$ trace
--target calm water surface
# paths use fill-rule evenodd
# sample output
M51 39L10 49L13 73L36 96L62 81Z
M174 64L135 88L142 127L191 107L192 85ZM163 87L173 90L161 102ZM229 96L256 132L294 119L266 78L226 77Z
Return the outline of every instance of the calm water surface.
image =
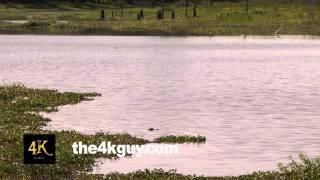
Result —
M273 38L203 37L173 37L169 38L155 37L119 37L97 36L15 36L1 35L0 40L0 84L22 83L30 87L55 88L61 91L100 92L104 96L77 105L61 107L59 112L46 115L54 121L49 123L49 128L57 130L70 129L89 134L99 131L110 132L126 132L149 139L168 134L182 135L187 134L195 135L200 134L208 137L205 145L179 145L180 154L172 156L146 156L139 158L126 158L116 161L101 160L104 164L99 164L94 172L103 173L114 171L126 172L139 169L150 168L178 169L178 172L189 174L220 175L235 175L260 170L274 169L279 161L286 161L288 156L304 152L312 156L320 155L320 39L306 39L294 37ZM152 132L146 130L151 127L161 130Z

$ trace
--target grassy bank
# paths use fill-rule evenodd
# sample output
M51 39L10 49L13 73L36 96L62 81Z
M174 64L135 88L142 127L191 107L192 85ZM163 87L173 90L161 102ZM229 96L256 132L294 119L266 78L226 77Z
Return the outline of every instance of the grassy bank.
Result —
M264 1L251 1L247 14L244 2L216 2L209 6L204 3L197 5L197 16L193 18L193 4L188 7L188 15L186 18L186 8L179 4L160 4L153 6L132 6L127 5L86 3L74 4L68 3L18 4L14 3L0 4L0 33L18 34L27 33L50 34L90 34L113 35L268 35L281 34L320 35L320 5L316 3L287 3ZM157 20L156 11L163 8L164 10L164 19ZM106 20L102 21L96 20L100 15L100 9L105 9ZM137 15L142 8L145 16L138 21ZM3 21L5 20L26 20L26 23ZM175 18L172 20L172 11L175 11Z
M257 172L247 175L235 177L202 177L179 174L175 170L167 171L160 169L138 171L126 174L118 173L113 173L105 175L98 175L88 174L91 170L96 158L103 157L108 158L112 158L116 155L104 155L100 154L92 155L73 155L71 146L74 141L81 141L87 144L98 144L102 141L112 141L113 144L129 144L164 143L202 143L206 141L205 137L201 136L166 136L150 141L127 134L110 134L98 133L95 135L84 135L74 131L53 131L41 130L49 120L39 115L39 112L48 112L57 111L57 106L69 104L75 104L84 101L92 100L96 96L101 95L96 93L73 93L69 92L61 93L55 90L37 89L32 89L17 85L0 87L0 178L19 179L121 179L134 179L138 180L143 179L312 179L318 179L320 176L320 159L309 159L305 156L301 155L299 162L293 161L287 165L281 165L278 170L265 172ZM27 165L23 164L23 153L22 138L24 133L56 134L56 143L57 147L56 152L57 163L53 165Z

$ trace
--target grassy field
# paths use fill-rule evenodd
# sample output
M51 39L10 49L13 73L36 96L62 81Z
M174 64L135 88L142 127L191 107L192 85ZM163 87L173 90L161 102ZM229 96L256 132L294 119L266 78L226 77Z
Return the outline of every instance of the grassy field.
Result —
M211 7L207 5L199 5L197 9L197 17L193 17L193 9L192 4L188 9L188 17L185 16L185 7L174 4L169 4L159 5L155 7L144 7L126 6L123 8L116 5L87 3L77 4L60 3L42 4L0 4L0 33L28 33L51 34L91 34L114 35L272 35L276 34L297 35L320 35L320 4L288 3L251 1L248 13L245 10L245 4L242 2L233 3L229 2L215 2ZM156 11L162 8L164 9L164 19L158 20L156 16ZM106 21L97 21L101 9L105 9ZM144 12L144 18L137 20L137 14L142 8ZM24 23L15 23L9 22L6 20L24 20L28 21ZM172 11L175 11L175 19L171 19Z
M305 156L301 155L300 162L293 161L287 165L281 165L278 170L266 172L257 172L252 174L235 177L205 177L189 176L177 173L175 170L167 171L160 169L138 171L126 174L117 173L113 173L105 175L94 175L89 173L92 169L95 159L100 157L113 158L115 155L105 155L101 154L91 155L73 155L71 146L74 141L81 141L88 144L98 144L102 141L112 141L113 144L144 144L152 142L161 143L203 143L207 140L202 136L170 136L160 137L152 141L145 140L128 134L110 134L98 133L95 135L84 135L74 131L53 131L41 130L49 120L42 117L38 112L48 112L57 111L57 106L69 104L75 104L82 101L93 100L94 97L101 95L94 93L69 93L71 92L60 93L54 90L38 89L32 89L19 85L0 87L0 178L19 179L120 179L222 179L318 179L320 176L320 158L309 159ZM23 153L22 138L24 133L55 134L57 139L56 164L52 165L27 165L23 164Z

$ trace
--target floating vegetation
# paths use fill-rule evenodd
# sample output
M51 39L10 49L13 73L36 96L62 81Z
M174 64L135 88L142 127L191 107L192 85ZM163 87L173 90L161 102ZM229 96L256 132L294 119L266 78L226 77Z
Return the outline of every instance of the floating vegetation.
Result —
M154 142L157 143L204 143L206 142L206 138L203 136L197 135L199 136L191 136L187 135L183 136L178 136L170 135L168 136L163 136L155 139Z

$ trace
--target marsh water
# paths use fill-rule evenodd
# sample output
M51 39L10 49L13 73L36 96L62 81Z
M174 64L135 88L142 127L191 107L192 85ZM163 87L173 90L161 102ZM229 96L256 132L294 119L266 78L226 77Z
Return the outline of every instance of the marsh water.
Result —
M180 173L204 175L236 175L254 171L275 169L278 162L286 162L291 154L295 158L299 153L304 152L311 156L320 155L320 39L296 37L265 38L259 37L160 37L65 36L22 36L0 35L0 84L22 83L30 87L45 88L53 88L62 91L91 92L95 91L104 94L93 101L61 107L59 112L47 114L52 120L47 128L58 130L75 130L83 133L92 134L98 131L109 132L126 132L141 137L152 139L161 135L206 135L207 143L198 145L179 145L179 155L150 155L137 158L126 158L115 161L101 159L94 172L105 173L113 171L128 172L140 169L152 168L176 169ZM147 129L152 127L160 130L151 132Z

